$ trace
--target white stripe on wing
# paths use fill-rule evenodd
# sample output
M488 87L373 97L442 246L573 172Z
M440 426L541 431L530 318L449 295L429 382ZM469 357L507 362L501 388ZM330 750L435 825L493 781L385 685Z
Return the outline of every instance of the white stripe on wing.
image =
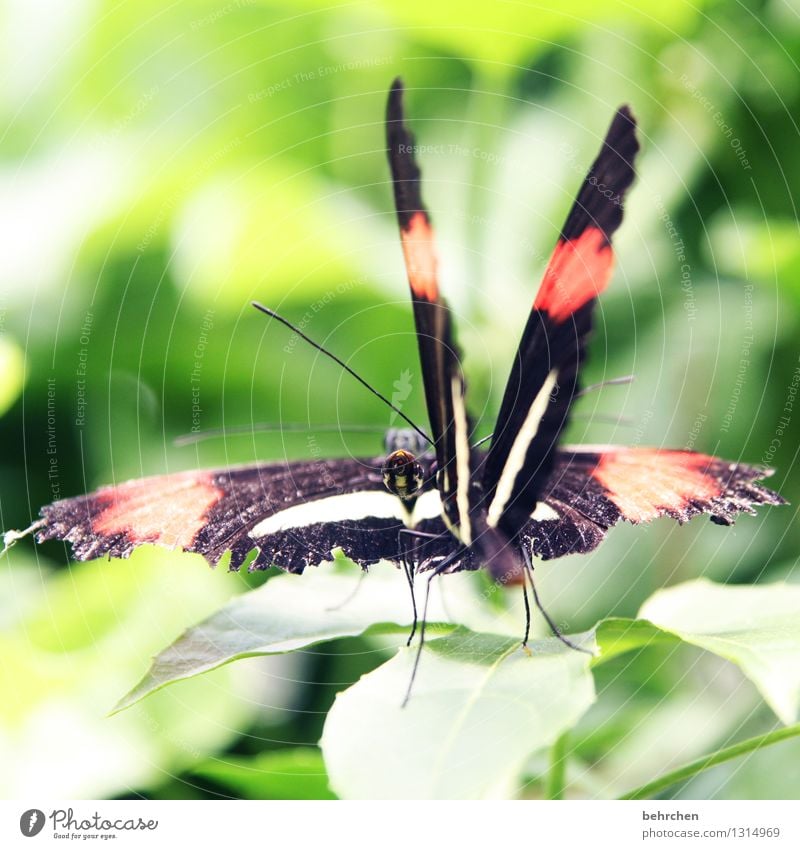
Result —
M470 453L468 426L463 391L463 385L459 377L453 377L451 384L453 407L453 424L455 431L455 443L457 480L456 481L456 502L458 510L459 534L461 541L466 545L470 545L472 541L472 531L469 510L469 489L471 482Z
M396 519L411 527L424 519L438 518L441 514L441 500L437 489L426 491L417 500L410 514L401 499L385 490L369 490L341 494L315 499L280 511L266 518L253 527L248 536L254 538L261 538L273 533L306 527L312 525L350 520L357 521L372 518Z
M551 393L557 381L557 370L553 369L548 375L535 398L521 427L515 438L497 484L494 497L488 509L487 522L492 527L496 527L511 497L517 477L524 465L529 446L537 434L542 419L546 413Z
M552 507L544 501L541 501L537 503L536 507L530 517L532 521L537 521L541 522L546 521L551 521L560 519L559 513Z

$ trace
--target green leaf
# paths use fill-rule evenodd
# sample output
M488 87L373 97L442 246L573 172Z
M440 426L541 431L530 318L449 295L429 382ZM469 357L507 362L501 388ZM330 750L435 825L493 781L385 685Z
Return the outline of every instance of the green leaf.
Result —
M336 798L329 788L327 776L321 754L318 749L309 747L296 748L265 752L251 758L228 756L223 760L208 761L194 770L194 774L211 780L227 788L239 798L254 799L316 800Z
M405 581L399 571L391 567L373 568L350 599L359 577L354 569L344 574L323 567L310 569L302 576L286 574L275 577L259 588L236 598L199 624L191 628L155 658L149 671L136 687L116 705L116 711L126 708L150 693L170 683L203 673L239 658L288 652L336 638L361 635L370 629L399 633L406 632L412 621L412 610ZM429 616L432 622L446 617L441 606L433 595Z
M186 682L121 716L107 716L113 701L144 672L153 653L187 626L225 602L238 585L235 576L210 571L199 557L143 547L125 561L97 560L54 572L26 563L25 552L15 548L2 568L2 586L10 592L17 615L3 616L0 625L0 692L0 747L4 767L0 774L0 794L4 798L26 797L36 792L67 798L100 798L149 789L235 741L238 729L249 725L255 712L264 712L258 704L258 684L245 668L228 668L196 680Z
M415 649L403 649L391 660L365 676L346 692L339 694L327 718L321 744L333 790L343 798L443 798L464 799L514 796L518 781L531 754L550 745L582 716L596 698L587 654L571 650L555 639L534 641L529 655L520 647L519 640L471 632L461 628L449 636L430 641L423 652L408 706L401 708L413 665Z
M787 725L797 721L800 701L800 586L783 583L759 586L742 586L720 585L701 579L657 592L643 605L639 615L664 631L675 635L684 641L712 652L737 664L743 672L755 685L783 723Z
M595 699L591 668L620 654L654 645L690 643L737 663L785 722L796 713L800 687L800 587L781 584L759 587L720 586L701 579L658 592L643 606L639 620L609 619L576 639L600 651L594 660L552 639L533 642L531 656L520 650L519 639L460 627L453 631L437 593L432 598L428 638L409 705L401 708L413 664L414 650L401 649L396 656L339 695L327 719L321 743L334 792L345 798L479 798L512 795L531 755L547 747L576 724ZM211 670L238 658L297 650L326 640L369 633L404 634L412 616L402 575L386 565L372 570L349 600L358 579L356 570L313 569L303 576L281 575L230 603L187 632L157 657L147 675L117 707L124 708L167 684ZM455 619L467 618L485 624L456 593Z
M685 642L707 650L736 664L755 685L783 723L789 725L797 720L800 701L800 586L783 583L759 586L715 584L705 579L698 579L656 592L641 608L639 620L609 619L597 624L596 635L599 652L595 665L606 661L621 653L657 644Z
M659 644L672 643L677 644L681 641L673 634L666 633L648 621L619 618L609 618L598 623L595 630L599 653L594 660L594 665L598 665L607 661L620 654Z

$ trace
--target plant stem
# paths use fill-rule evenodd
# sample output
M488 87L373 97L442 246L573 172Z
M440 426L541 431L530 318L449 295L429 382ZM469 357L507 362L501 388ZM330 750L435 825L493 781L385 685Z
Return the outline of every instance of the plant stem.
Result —
M632 800L648 798L676 783L687 779L709 768L750 752L756 751L762 748L792 737L800 736L800 723L794 725L778 729L719 750L709 755L691 762L627 793L618 798L625 800Z
M556 800L563 799L566 781L567 745L568 733L564 733L556 740L551 749L550 756L550 767L548 775L546 794L547 798Z

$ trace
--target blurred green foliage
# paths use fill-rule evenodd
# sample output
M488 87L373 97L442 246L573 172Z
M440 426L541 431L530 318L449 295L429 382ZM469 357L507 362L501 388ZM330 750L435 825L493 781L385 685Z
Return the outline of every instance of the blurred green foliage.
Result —
M800 17L789 2L624 3L517 4L273 2L269 0L44 4L8 0L4 20L0 305L0 525L26 528L42 504L107 482L200 466L314 454L376 454L390 414L338 369L248 307L255 297L297 321L385 392L409 369L412 391L403 410L424 423L417 357L383 149L383 99L393 76L404 76L412 125L421 144L426 196L441 239L443 285L456 313L479 433L488 433L528 305L567 208L617 104L629 101L640 121L644 151L618 244L618 272L599 315L586 382L635 372L636 383L591 394L579 404L571 441L685 446L775 467L774 485L793 503L800 498L797 464L799 408L787 410L799 356L800 255L797 220ZM135 718L104 713L143 673L150 655L227 597L262 579L208 574L199 559L146 551L129 562L71 567L63 546L17 547L2 565L2 671L19 695L0 709L0 745L12 795L26 793L24 765L42 755L41 723L59 717L45 754L58 768L54 795L281 795L268 776L292 773L297 796L322 793L313 751L334 695L386 657L367 639L340 640L297 656L243 661L190 697L165 690ZM771 728L772 716L732 670L711 658L651 647L598 669L599 698L569 742L580 780L567 793L601 796L612 780L647 781L679 751L683 760ZM655 588L701 575L734 583L797 578L798 529L790 507L743 518L732 531L705 523L617 529L595 554L542 567L539 588L557 619L577 631L608 615L631 616ZM800 794L799 744L790 742L702 774L679 791L689 796L791 796ZM225 425L246 432L187 446L173 442L181 433ZM114 769L77 769L74 741L108 754ZM309 422L342 430L259 432L257 422ZM541 795L542 764L531 763L528 795ZM178 732L190 704L198 733ZM375 424L376 436L346 431L352 425Z

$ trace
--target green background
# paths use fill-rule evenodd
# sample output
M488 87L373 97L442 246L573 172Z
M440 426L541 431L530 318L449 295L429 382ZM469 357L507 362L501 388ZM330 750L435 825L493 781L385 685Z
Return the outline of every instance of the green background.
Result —
M409 303L385 160L382 119L388 85L401 74L440 247L443 287L456 316L479 436L490 433L510 361L543 268L578 185L618 104L629 102L639 121L643 151L617 247L617 273L598 313L586 383L634 373L635 383L590 394L578 404L569 441L687 447L776 468L773 486L796 503L799 404L788 410L798 385L800 265L795 189L800 183L800 11L790 3L588 3L399 3L234 2L26 4L18 0L3 7L0 271L0 505L3 528L26 528L43 503L131 477L259 459L378 454L391 413L336 367L248 306L256 298L304 326L424 426L426 421ZM345 639L290 656L246 661L163 692L111 720L104 713L142 676L151 655L227 598L264 578L210 573L199 558L142 550L130 562L73 567L64 546L24 544L0 562L0 692L15 694L0 704L2 795L201 797L231 795L301 798L328 794L316 745L333 695L387 657L394 644ZM718 745L770 729L774 720L746 684L715 660L652 650L604 665L598 684L601 697L574 742L589 776L571 794L590 797L618 775L644 781L670 764L680 740L680 763ZM539 588L556 620L577 631L608 615L631 616L656 588L698 576L741 583L797 578L798 531L786 507L742 518L732 531L698 520L681 529L665 519L648 528L618 528L596 553L543 566ZM704 774L678 791L689 797L796 797L800 791L800 743L791 742ZM225 437L176 446L193 427L228 429ZM315 429L259 429L259 423L313 423Z

